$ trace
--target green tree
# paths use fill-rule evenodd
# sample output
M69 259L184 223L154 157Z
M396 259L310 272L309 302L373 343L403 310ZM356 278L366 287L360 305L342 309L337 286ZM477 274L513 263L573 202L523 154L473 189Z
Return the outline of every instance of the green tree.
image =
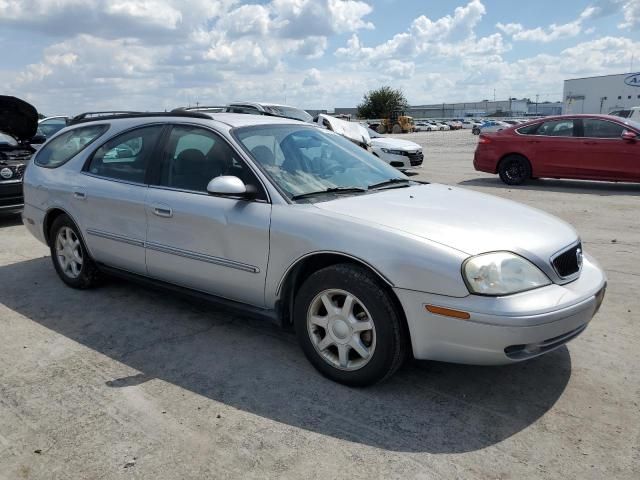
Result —
M362 118L386 118L395 110L404 110L408 108L408 103L401 89L395 89L389 86L384 86L378 89L369 91L364 95L362 103L357 106L358 110L358 116Z

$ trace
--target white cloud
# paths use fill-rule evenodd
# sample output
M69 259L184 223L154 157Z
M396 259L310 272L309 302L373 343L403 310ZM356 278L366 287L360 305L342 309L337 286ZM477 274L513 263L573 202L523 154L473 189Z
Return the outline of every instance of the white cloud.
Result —
M630 31L638 27L638 0L603 0L586 9L572 22L528 29L517 23L504 23L494 30L479 35L489 7L479 0L472 0L442 16L420 15L402 28L389 30L388 25L377 25L377 35L364 35L361 30L372 29L373 1L341 0L279 0L242 2L227 0L0 0L0 32L7 26L30 41L32 37L46 43L37 61L0 72L5 90L32 101L47 113L75 113L83 109L169 109L190 103L218 104L241 99L283 102L310 108L327 108L356 105L366 90L388 83L403 89L411 102L419 103L492 98L494 87L501 97L531 95L540 92L557 92L558 99L565 78L623 71L628 67L630 54L637 46L630 38L612 36L585 41L584 35L607 15L619 15L608 22ZM556 55L536 54L535 45L523 45L516 41L529 38L538 42L574 37L574 46ZM325 56L329 47L335 55Z
M640 0L628 0L622 4L622 8L624 19L623 23L620 24L620 28L638 30L640 26Z
M526 41L547 43L561 39L574 37L583 32L583 23L598 13L598 8L590 6L583 10L577 19L571 22L559 25L554 23L545 28L539 27L531 29L526 29L521 23L497 23L496 27L515 41Z

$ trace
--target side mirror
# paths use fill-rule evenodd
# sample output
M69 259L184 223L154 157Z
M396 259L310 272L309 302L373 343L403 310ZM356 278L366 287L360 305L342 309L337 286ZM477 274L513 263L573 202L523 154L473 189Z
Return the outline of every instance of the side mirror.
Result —
M638 136L635 132L627 130L626 130L621 134L621 138L625 141L630 142L634 142L637 140Z
M241 179L235 176L219 176L212 179L207 186L207 192L212 195L233 196L250 197L256 193L255 187L245 185Z

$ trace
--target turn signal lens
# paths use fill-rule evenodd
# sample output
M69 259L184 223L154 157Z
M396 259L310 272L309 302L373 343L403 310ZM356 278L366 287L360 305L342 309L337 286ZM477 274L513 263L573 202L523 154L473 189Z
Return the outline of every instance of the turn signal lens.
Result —
M430 305L426 305L425 307L427 311L434 314L456 318L465 320L470 318L470 314L466 312L449 309L447 308Z

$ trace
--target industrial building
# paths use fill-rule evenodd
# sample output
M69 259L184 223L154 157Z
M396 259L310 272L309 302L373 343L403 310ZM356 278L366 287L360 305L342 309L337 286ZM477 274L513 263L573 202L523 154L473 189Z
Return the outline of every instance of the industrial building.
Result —
M557 115L562 113L562 102L548 102L536 103L527 98L520 99L513 98L505 100L483 100L475 102L442 103L436 104L411 106L406 110L406 114L418 119L435 118L459 118L495 116L500 117L519 117L543 115ZM357 115L357 108L349 107L347 108L335 108L334 114Z
M588 114L605 114L617 109L626 109L636 106L640 106L640 72L600 76L565 80L563 95L564 107L563 112L567 114L583 113Z

